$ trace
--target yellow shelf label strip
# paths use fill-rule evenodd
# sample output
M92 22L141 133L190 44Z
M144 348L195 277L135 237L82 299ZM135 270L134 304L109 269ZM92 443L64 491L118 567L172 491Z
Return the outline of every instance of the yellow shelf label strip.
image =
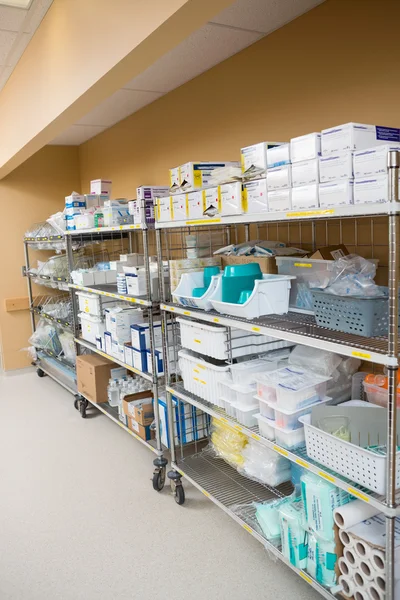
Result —
M372 359L371 358L371 355L368 353L363 352L359 351L352 351L352 356L363 359L368 360Z
M333 215L336 211L334 209L323 209L319 210L315 210L296 212L292 212L286 213L286 218L301 217L325 216Z
M333 477L319 470L318 475L327 480L333 483L337 482L335 481L337 480Z
M369 497L352 487L348 487L348 492L353 495L357 497L366 502L368 502L370 501Z

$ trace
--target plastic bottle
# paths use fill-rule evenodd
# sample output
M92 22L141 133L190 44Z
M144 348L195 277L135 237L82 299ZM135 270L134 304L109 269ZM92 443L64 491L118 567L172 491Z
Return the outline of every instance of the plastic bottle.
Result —
M119 388L117 380L113 379L109 379L109 384L107 389L108 397L108 401L111 407L117 407L119 404Z

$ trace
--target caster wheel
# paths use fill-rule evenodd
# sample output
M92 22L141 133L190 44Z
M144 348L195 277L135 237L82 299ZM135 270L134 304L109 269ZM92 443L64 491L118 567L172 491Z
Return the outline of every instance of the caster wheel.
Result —
M159 492L163 490L165 483L165 467L163 470L163 468L158 471L154 472L152 481L153 483L153 488L154 490Z
M87 414L86 410L87 406L85 401L81 401L80 404L80 411L81 417L85 419L86 418Z
M74 401L74 408L79 411L80 409L79 403L80 403L79 397L76 397Z
M183 505L185 501L185 494L184 489L181 483L180 483L176 485L175 492L175 502L179 505Z
M39 368L37 370L37 376L41 378L45 376L45 374L43 370Z

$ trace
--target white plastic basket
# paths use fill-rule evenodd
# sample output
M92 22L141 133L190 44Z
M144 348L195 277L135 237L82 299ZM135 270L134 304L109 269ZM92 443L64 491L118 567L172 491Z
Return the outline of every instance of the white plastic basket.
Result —
M193 297L192 294L194 288L204 287L204 270L196 272L188 273L183 274L176 289L172 293L174 302L186 306L203 309L207 311L213 309L209 299L212 295L219 279L220 279L221 275L216 275L211 277L211 282L205 294L200 297Z
M264 274L262 279L256 280L251 296L246 302L242 304L222 302L222 277L217 277L216 287L213 292L208 298L213 308L219 313L233 315L241 318L250 319L258 318L261 316L271 314L287 314L289 305L289 297L291 282L296 277L288 275L280 275Z
M361 485L379 494L384 494L386 490L386 456L377 454L365 448L350 442L342 440L318 428L315 423L318 419L318 415L323 416L342 414L350 418L351 439L356 440L363 446L378 444L384 444L386 439L386 412L378 407L368 409L357 407L325 407L321 414L317 408L313 410L311 423L311 414L299 418L304 425L307 454L311 458L323 465ZM396 464L396 488L400 488L400 452L398 450Z
M215 403L219 396L219 383L229 379L229 365L219 365L205 360L186 350L180 350L178 354L179 358L179 364L184 384L186 390L210 402Z

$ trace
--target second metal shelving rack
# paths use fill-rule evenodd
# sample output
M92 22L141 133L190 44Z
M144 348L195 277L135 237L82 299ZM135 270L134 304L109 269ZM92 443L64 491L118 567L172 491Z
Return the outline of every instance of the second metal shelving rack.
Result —
M378 216L387 216L389 227L389 326L387 338L367 338L337 332L317 326L313 316L290 313L282 316L272 315L251 321L223 315L214 311L209 312L173 304L163 284L161 309L163 316L164 354L167 358L166 375L167 405L171 441L175 441L174 432L174 397L218 418L304 468L346 490L353 496L378 508L386 517L386 600L395 600L395 559L394 548L395 520L400 514L400 505L396 490L396 421L397 377L399 365L398 331L399 245L399 152L388 152L388 165L390 202L385 204L355 205L316 210L229 217L182 222L156 223L158 268L163 269L163 260L172 258L163 254L163 250L170 251L168 230L183 242L184 234L221 227L227 232L228 244L231 226L244 225L246 240L249 240L249 224L296 223L311 222L313 234L316 222ZM204 322L215 323L318 348L386 366L389 380L389 395L387 411L387 446L386 475L387 487L385 497L379 497L309 459L305 451L290 452L261 436L257 427L248 428L240 424L222 409L186 391L182 385L176 382L168 362L166 335L168 319L174 319L174 315L181 315ZM291 565L278 549L267 541L256 526L252 512L238 514L232 509L232 505L260 500L281 495L284 490L265 488L243 477L228 465L221 466L221 461L215 461L207 451L191 456L177 456L177 448L171 443L172 472L168 473L174 493L182 487L183 476L221 508L321 594L325 598L331 599L342 590L339 585L329 590L310 577L308 573Z
M104 227L87 230L70 231L66 233L66 244L70 273L75 267L73 243L79 241L79 245L97 245L103 242L116 243L121 250L123 240L128 240L127 250L133 253L135 245L139 240L132 236L140 236L142 243L146 276L147 294L144 298L118 294L116 285L82 286L69 283L72 298L73 314L73 325L77 355L88 351L96 353L124 367L129 371L145 379L151 384L154 400L155 430L155 440L146 441L140 437L119 420L118 412L107 405L91 403L89 399L79 394L75 401L75 406L84 418L89 404L95 407L157 455L154 461L153 486L156 491L160 491L164 488L167 460L164 455L161 439L160 418L158 400L160 379L157 374L157 369L155 357L155 343L153 326L155 314L159 312L159 303L153 301L150 276L149 231L145 224L131 224L109 227ZM79 290L107 297L115 298L124 302L146 308L150 327L150 347L152 358L152 373L146 373L124 363L100 350L94 345L80 337L80 330L78 318L78 305L75 293ZM144 214L144 202L141 213Z

